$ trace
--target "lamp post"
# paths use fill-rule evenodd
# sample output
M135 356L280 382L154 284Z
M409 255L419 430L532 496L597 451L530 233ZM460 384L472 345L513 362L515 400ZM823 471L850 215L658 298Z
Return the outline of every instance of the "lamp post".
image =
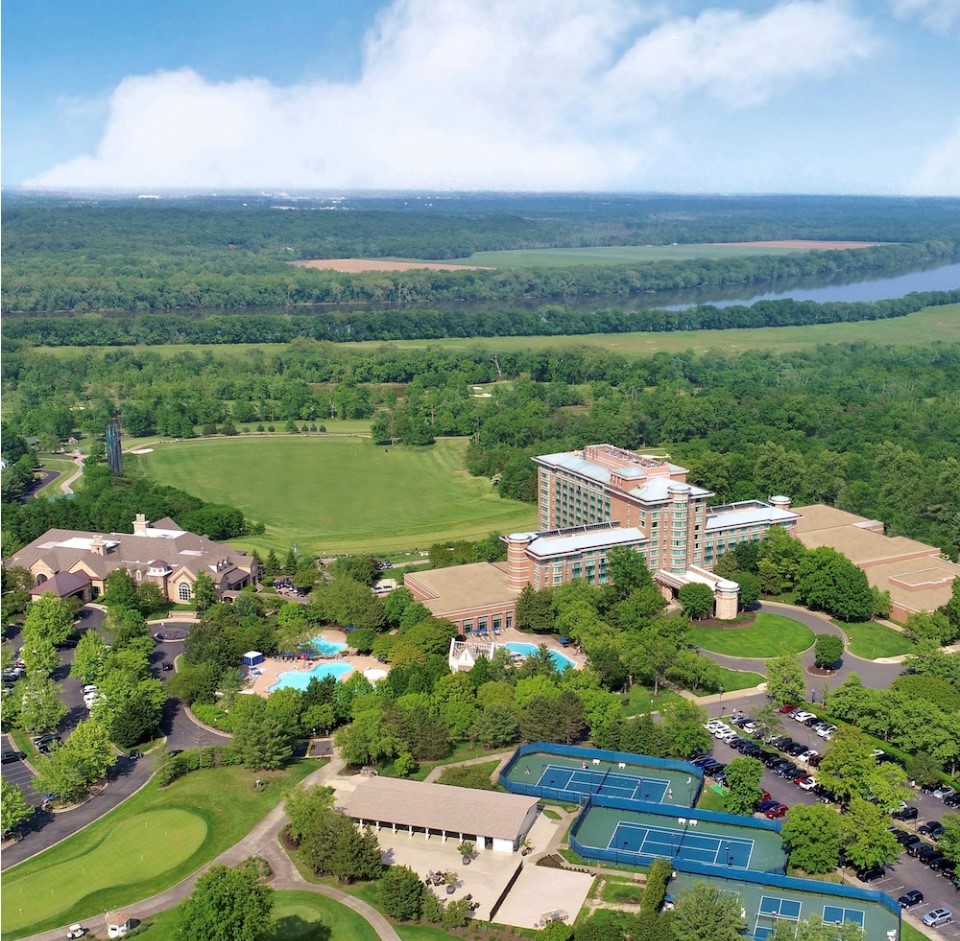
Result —
M719 696L719 717L723 718L722 717L723 713L723 705L722 700L724 689L722 683L718 688Z

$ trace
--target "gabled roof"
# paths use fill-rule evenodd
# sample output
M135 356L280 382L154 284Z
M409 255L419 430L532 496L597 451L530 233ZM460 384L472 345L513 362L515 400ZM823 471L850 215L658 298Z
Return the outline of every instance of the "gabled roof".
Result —
M521 830L529 812L537 803L536 797L477 790L378 776L361 780L353 791L337 791L338 809L351 818L409 825L460 834L478 835L514 841L521 835Z
M49 592L60 598L66 597L91 585L91 580L86 574L65 572L58 572L54 576L30 589L29 594L39 596Z

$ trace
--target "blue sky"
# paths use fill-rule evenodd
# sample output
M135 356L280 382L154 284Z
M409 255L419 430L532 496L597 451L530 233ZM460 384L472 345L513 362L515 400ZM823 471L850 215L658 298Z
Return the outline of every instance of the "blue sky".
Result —
M2 6L2 183L7 187L242 190L463 189L838 193L960 195L960 0L434 0L232 0L121 2L114 0L6 0Z

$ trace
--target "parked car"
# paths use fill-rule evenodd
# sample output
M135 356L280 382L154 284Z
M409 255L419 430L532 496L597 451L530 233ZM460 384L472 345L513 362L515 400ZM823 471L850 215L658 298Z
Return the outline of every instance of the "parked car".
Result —
M48 754L53 746L56 744L60 744L62 740L61 740L60 736L54 736L37 746L39 754Z
M940 927L953 923L953 917L950 909L943 907L937 907L925 914L921 919L924 925L931 927Z
M87 931L80 923L75 923L67 928L66 938L70 941L74 941L83 937Z
M936 820L930 820L916 828L918 833L931 836L935 833L942 833L944 828L940 822Z
M765 813L772 808L780 805L779 801L774 800L767 798L769 799L762 800L757 803L756 808L757 812Z
M753 721L747 721L742 727L744 731L751 735L755 733L759 730L759 726Z
M812 728L820 723L821 720L815 715L811 714L804 722L804 723L808 728Z
M957 793L956 789L948 785L943 785L933 790L932 795L934 798L942 800Z
M11 750L4 751L0 757L0 763L5 764L20 761L27 757L25 753L21 751Z
M856 874L857 878L862 882L868 883L885 877L885 867L882 865L874 865L876 866L865 867L858 870Z
M940 872L951 867L951 861L944 856L940 855L929 860L928 865L932 872Z
M793 757L798 758L808 750L806 745L802 743L796 743L796 742L784 750Z
M161 666L161 671L169 671L173 670L173 663L166 661L164 661Z
M798 708L793 704L783 704L779 709L779 714L788 714L793 712Z
M765 816L769 819L775 819L784 817L790 808L786 805L781 803L776 806L765 811Z
M944 805L948 807L954 808L960 806L960 792L947 796L944 800Z
M817 730L816 734L820 737L828 740L836 730L838 728L834 725L828 725L823 728Z
M794 780L797 783L801 790L808 791L814 790L817 786L817 780L813 777L802 777Z
M923 903L924 899L923 893L918 890L910 890L898 898L898 903L903 910Z
M905 821L917 819L919 812L917 807L909 805L894 811L891 816L896 820Z
M55 741L60 741L61 737L55 733L46 733L36 736L32 740L34 745L38 747L45 744Z
M931 861L938 857L942 858L943 854L933 846L925 845L920 850L917 857L923 865L930 865Z
M805 723L807 719L816 720L819 718L814 714L807 711L799 711L790 716L797 722Z

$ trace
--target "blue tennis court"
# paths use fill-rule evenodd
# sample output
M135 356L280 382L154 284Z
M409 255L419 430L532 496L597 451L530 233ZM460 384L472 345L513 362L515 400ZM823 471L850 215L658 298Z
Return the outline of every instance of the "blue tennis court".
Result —
M863 929L865 920L865 912L860 909L854 909L833 905L825 905L823 911L823 919L824 923L840 925L846 922L853 922Z
M586 796L598 794L625 799L661 803L671 790L671 781L664 778L651 778L590 766L578 769L548 763L544 768L538 781L538 786L566 792L574 804Z
M803 903L797 900L774 896L762 895L760 902L754 934L754 938L763 940L771 936L775 930L776 922L782 920L794 922L799 922Z
M754 840L722 836L706 832L698 832L689 824L675 829L622 822L616 827L607 848L655 857L677 858L708 865L747 869L754 849Z

